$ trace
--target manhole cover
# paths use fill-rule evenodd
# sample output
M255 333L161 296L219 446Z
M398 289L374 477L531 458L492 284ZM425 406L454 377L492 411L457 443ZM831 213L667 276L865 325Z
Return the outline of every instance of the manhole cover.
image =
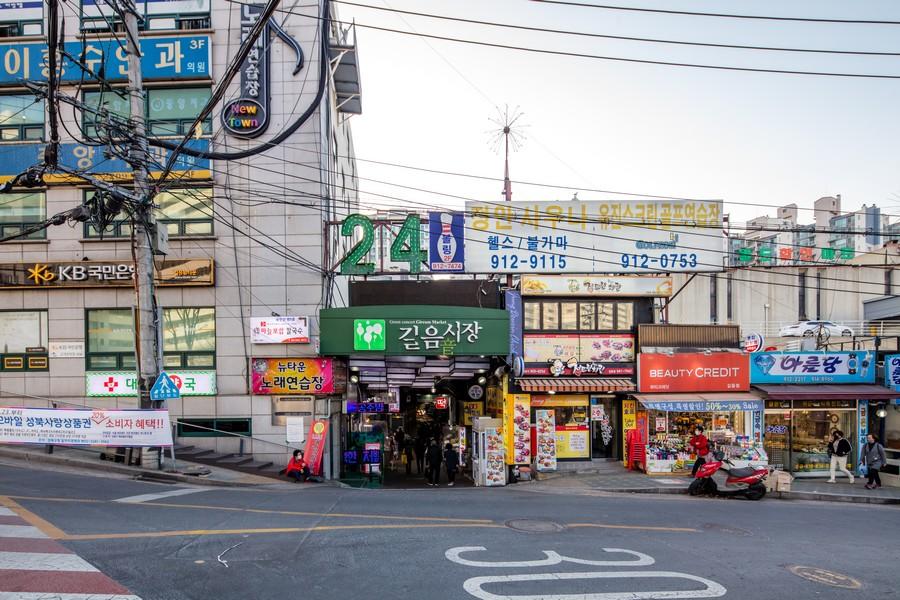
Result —
M796 576L818 583L834 587L849 589L860 589L862 586L861 582L849 576L832 571L808 566L791 565L786 568Z
M735 527L728 526L715 523L707 523L703 525L703 529L710 531L716 531L722 533L735 535L745 537L749 537L753 535L753 533L747 530Z
M562 531L566 528L562 525L553 521L526 519L516 519L505 522L505 525L510 528L519 531L531 533L550 533Z

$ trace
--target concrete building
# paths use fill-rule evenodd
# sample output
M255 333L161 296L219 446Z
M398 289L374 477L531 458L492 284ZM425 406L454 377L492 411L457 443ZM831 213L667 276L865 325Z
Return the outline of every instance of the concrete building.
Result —
M195 155L178 159L175 182L156 197L157 217L169 232L168 254L158 257L158 298L162 311L165 370L177 376L184 397L169 403L171 416L180 420L178 442L234 453L240 446L259 459L286 461L284 414L304 414L328 418L340 413L340 404L301 381L261 387L259 380L278 358L314 361L318 348L318 308L342 305L347 286L325 272L324 224L356 210L358 184L349 117L361 111L354 30L320 18L332 5L323 0L276 14L277 27L270 24L215 112L188 146ZM115 407L136 407L131 241L129 220L119 217L102 233L89 223L53 227L0 246L0 403L7 405ZM158 140L178 141L206 102L262 7L223 2L136 2L146 12L141 32L148 130L155 140L152 170L158 172L168 153ZM63 102L60 163L127 186L130 167L116 155L116 117L129 113L118 92L127 81L122 58L110 26L124 39L118 17L101 3L85 2L81 23L70 7L62 11L71 56L104 57L106 77L114 89L104 89L69 60L64 65L62 93L86 104L86 111ZM40 8L11 8L0 6L0 47L9 59L0 71L0 182L9 181L39 161L47 136L47 103L30 95L22 80L37 78L34 61L47 46L47 18ZM77 205L95 193L82 179L47 173L42 186L0 196L0 228L4 237ZM201 154L208 149L218 154L211 160Z

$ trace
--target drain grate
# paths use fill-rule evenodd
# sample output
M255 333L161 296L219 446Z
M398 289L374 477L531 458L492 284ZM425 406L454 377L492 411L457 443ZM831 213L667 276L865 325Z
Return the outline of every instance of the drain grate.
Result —
M846 589L860 589L862 586L861 582L847 575L836 572L814 567L797 565L790 565L786 567L791 573L797 576L816 583Z
M565 530L565 526L553 521L530 519L516 519L505 522L505 526L517 531L532 533L553 533Z

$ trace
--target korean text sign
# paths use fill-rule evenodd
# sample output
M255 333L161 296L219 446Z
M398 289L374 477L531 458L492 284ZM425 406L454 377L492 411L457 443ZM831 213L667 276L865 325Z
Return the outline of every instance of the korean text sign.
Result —
M640 392L688 392L749 391L750 381L749 356L742 353L721 352L708 354L699 353L659 354L639 353L638 358L638 388Z
M753 354L750 361L751 371L751 382L755 384L771 383L778 384L856 383L874 383L876 366L871 352L865 351L849 352L758 352Z
M301 393L320 394L330 394L336 392L333 369L333 360L325 358L253 358L251 361L252 393L262 395L288 395Z
M125 371L90 371L85 374L86 390L85 395L89 397L137 397L137 376L135 372ZM180 396L213 396L217 394L216 371L189 371L179 370L168 372L169 377L178 388Z
M280 316L275 317L251 318L251 341L255 344L287 344L294 343L309 344L309 335L308 318L297 316Z
M172 435L168 410L115 410L23 408L3 407L0 411L0 443L52 444L58 445L139 446L172 446Z
M140 39L141 53L141 67L144 80L167 80L209 78L211 74L211 47L209 35L188 35L175 37L145 37ZM46 80L48 72L48 47L46 42L15 42L0 44L0 56L5 57L0 63L0 85L20 85L23 80L38 81ZM79 58L96 76L102 68L107 81L126 81L128 76L127 56L122 46L113 38L103 40L91 39L85 42L75 41L65 43L65 51L70 56ZM78 82L85 73L67 57L63 57L61 69L61 81L66 82Z
M894 390L900 391L900 354L886 355L884 361L885 386Z
M329 422L326 420L314 420L311 424L304 451L304 458L309 468L312 475L320 476L322 472L322 460L324 453Z
M714 234L722 225L722 201L662 200L640 200L636 201L492 202L466 202L466 271L473 273L641 273L719 271L723 269L724 237Z

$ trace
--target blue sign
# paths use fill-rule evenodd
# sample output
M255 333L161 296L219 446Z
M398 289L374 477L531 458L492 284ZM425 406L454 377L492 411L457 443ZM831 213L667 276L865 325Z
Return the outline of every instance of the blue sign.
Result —
M207 79L211 77L211 39L209 35L188 35L175 37L149 37L140 39L142 76L144 80L173 80L202 78ZM62 60L60 79L64 82L78 82L84 77L87 83L91 83L91 74L98 74L102 67L107 81L126 81L128 76L127 55L115 38L103 40L90 40L65 43L65 51L82 63L93 73L86 73L66 56ZM48 74L48 47L46 42L15 42L0 44L0 85L21 85L24 80L45 81Z
M386 404L382 402L349 402L348 400L346 412L348 414L358 414L367 413L378 414L388 412Z
M154 401L161 401L180 398L180 392L177 386L174 382L165 372L161 372L150 391L150 399Z
M118 157L106 158L104 146L87 146L75 143L61 143L59 150L59 163L67 167L100 176L111 175L131 177L132 167ZM45 144L20 144L0 146L0 180L8 179L21 173L30 167L41 163ZM210 160L191 156L181 153L175 163L174 172L182 171L197 172L196 177L206 178L210 176ZM151 173L160 173L169 155L169 150L151 147L150 150L154 164L150 167ZM210 143L208 139L192 139L185 145L193 150L208 151ZM58 183L62 181L69 181L69 177L61 174L55 175L51 173L44 176L47 183Z
M885 385L884 386L896 391L900 391L900 354L885 355L884 363Z
M510 350L510 354L508 357L508 363L512 364L513 360L513 356L524 358L523 341L523 306L521 292L517 290L505 290L505 306L506 310L509 314L510 326L509 332Z
M429 212L429 263L431 272L465 272L465 238L464 234L465 222L464 214L460 212Z
M640 401L646 408L654 410L672 412L722 412L745 411L762 411L764 407L763 400L728 400L704 401L700 400L676 401L657 401L641 399Z
M854 351L852 352L758 352L750 355L750 384L787 384L874 383L876 367L872 351Z

